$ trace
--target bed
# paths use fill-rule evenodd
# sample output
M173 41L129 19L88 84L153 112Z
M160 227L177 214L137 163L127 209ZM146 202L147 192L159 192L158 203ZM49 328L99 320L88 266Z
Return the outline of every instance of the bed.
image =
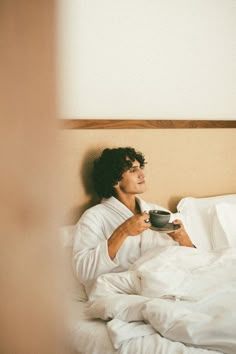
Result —
M68 193L65 205L65 225L61 229L61 238L65 256L65 264L71 279L68 291L71 299L68 309L67 319L71 352L77 354L133 354L158 354L227 353L232 354L236 352L236 338L234 331L236 320L236 278L234 274L236 256L234 251L236 246L236 205L235 158L232 153L236 147L236 131L233 126L216 125L195 127L183 125L147 128L143 125L133 132L127 124L102 128L97 125L81 127L74 122L66 122L61 136L64 146L64 159L67 173ZM89 301L84 288L74 276L71 264L71 255L76 222L86 208L97 203L92 187L88 182L92 161L105 146L122 146L127 145L134 146L144 152L153 168L148 171L148 176L150 187L144 198L162 205L170 210L174 216L181 218L197 249L191 250L194 254L176 254L167 249L161 256L163 264L158 263L157 250L138 262L127 274L122 274L116 277L107 275L101 277L90 295ZM182 261L178 269L169 266L169 260L177 260L180 256ZM132 277L134 293L124 285ZM186 277L190 280L183 294L181 285ZM159 272L153 271L157 265L165 271L166 278ZM153 146L158 153L158 159L153 157ZM159 186L165 181L165 190ZM170 285L165 279L174 279ZM196 281L198 292L194 289Z

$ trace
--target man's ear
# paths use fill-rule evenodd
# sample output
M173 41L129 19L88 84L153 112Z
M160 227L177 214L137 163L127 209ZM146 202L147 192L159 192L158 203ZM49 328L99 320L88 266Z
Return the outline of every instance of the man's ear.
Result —
M114 186L113 184L113 187L116 191L119 187L119 180Z

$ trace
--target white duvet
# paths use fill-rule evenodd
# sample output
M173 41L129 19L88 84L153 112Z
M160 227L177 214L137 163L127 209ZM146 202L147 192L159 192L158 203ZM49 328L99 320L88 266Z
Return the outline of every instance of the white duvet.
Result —
M99 318L107 321L108 332L115 348L121 353L126 353L125 349L135 339L146 336L153 337L159 336L160 340L169 339L169 346L165 354L190 353L204 353L210 350L223 353L236 354L236 250L232 248L216 252L211 252L185 247L170 246L152 249L132 265L128 271L120 273L109 273L99 277L90 295L87 312L91 318ZM154 349L148 353L159 353ZM182 347L177 347L182 343L186 345ZM175 344L172 350L171 343Z

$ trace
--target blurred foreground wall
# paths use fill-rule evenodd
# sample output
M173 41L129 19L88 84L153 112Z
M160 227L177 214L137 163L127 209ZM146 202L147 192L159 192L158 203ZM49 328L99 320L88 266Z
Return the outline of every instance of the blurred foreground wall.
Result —
M0 162L1 170L0 177L0 278L0 354L58 354L66 352L65 331L63 327L65 306L64 277L61 259L57 226L60 213L60 199L58 192L61 183L58 179L58 154L56 122L55 57L55 4L52 0L34 1L0 0L0 7L0 134Z

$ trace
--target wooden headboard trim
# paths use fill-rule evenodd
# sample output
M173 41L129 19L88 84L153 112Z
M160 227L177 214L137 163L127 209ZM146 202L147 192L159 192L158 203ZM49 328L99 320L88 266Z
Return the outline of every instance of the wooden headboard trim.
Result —
M61 119L59 124L61 128L66 129L178 129L209 128L236 128L236 120L159 120L127 119Z

